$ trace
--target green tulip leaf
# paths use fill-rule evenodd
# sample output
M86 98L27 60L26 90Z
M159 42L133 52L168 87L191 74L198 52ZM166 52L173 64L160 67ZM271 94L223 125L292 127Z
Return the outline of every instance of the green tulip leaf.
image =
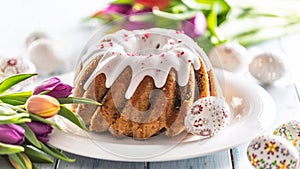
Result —
M175 21L173 20L178 20L180 21L192 18L193 17L199 12L197 11L192 11L181 13L174 14L162 11L158 9L154 9L153 12L153 14L160 17L169 19Z
M8 144L2 143L0 141L0 155L4 155L13 154L21 152L25 151L23 150L25 149L21 146Z
M41 163L52 163L54 162L53 159L52 159L45 153L38 149L34 147L28 146L24 147L25 149L25 154L30 158L32 162Z
M17 124L19 123L30 122L31 120L30 118L26 118L30 116L29 115L28 113L18 113L13 115L7 116L0 116L0 124L6 124L13 123Z
M65 98L60 98L56 99L58 100L60 104L75 104L73 103L78 104L92 104L101 106L99 105L102 105L98 102L94 100L86 98L72 97L69 97Z
M41 150L53 157L67 162L74 162L75 160L76 159L71 159L67 157L67 156L62 153L58 151L54 150L56 148L53 148L44 144L45 143L41 143L42 147Z
M13 75L8 77L4 79L0 82L0 94L1 94L6 91L13 86L33 76L38 75L36 74L15 74L17 75Z
M11 159L17 163L20 167L22 169L27 169L28 168L26 164L24 158L23 160L23 156L19 153L15 153L17 154L10 154L9 157Z
M41 145L39 141L35 135L35 133L24 123L19 125L22 126L25 130L25 138L36 147L39 148L41 148Z
M112 3L115 4L132 4L133 2L133 0L116 0Z
M2 100L2 102L12 105L24 105L29 97L32 95L32 92L21 92L17 93L13 93L5 94L0 95L0 100Z
M74 113L64 106L62 104L60 112L57 114L67 119L79 127L84 130L88 130L87 129L83 121L80 116Z
M51 121L43 118L41 117L30 113L30 118L33 120L38 121L51 125L55 127L59 130L62 130L60 126L54 122Z
M4 104L0 103L0 116L8 116L16 114L17 112Z

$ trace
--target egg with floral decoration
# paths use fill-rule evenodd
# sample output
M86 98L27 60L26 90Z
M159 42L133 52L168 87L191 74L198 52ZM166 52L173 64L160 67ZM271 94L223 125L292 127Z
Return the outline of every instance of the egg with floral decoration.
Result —
M300 155L300 122L295 120L293 120L286 123L281 124L279 127L277 127L273 134L276 135L280 136L286 139L292 143L297 149Z
M21 57L0 57L0 80L12 75L24 73L36 73L36 68L33 63L29 60L25 58ZM35 82L36 78L31 78L27 80L22 82L11 89L13 90L17 90L21 88L21 86L25 86L31 84L34 80Z
M249 62L249 60L248 56L249 56L248 52L245 47L237 43L224 43L226 44L222 44L215 47L209 52L208 56L213 66L219 68L232 72L236 72L240 71L244 68L246 68Z
M230 115L230 109L228 105L224 99L222 98L211 96L212 97L207 97L201 98L194 102L188 111L184 123L187 129L188 133L190 133L198 136L202 139L209 138L217 134L229 123Z
M279 136L275 135L264 135L256 138L251 141L247 148L247 156L249 161L254 168L259 169L268 169L275 168L286 169L290 168L291 169L296 169L298 166L299 158L299 154L296 148L287 140Z
M256 56L249 65L249 71L252 76L256 79L263 84L270 84L276 81L284 76L286 72L286 69L283 61L280 55L276 53L266 52L265 52Z

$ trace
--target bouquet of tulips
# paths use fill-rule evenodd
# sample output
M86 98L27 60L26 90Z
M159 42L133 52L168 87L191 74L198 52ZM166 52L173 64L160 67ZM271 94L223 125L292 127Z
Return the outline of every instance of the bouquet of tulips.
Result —
M153 27L169 28L183 31L188 35L199 42L205 49L226 42L218 32L217 27L226 20L227 15L231 8L225 0L153 0L115 0L105 8L88 17L87 20L96 19L100 20L104 23L109 23L112 27L112 31L120 28L129 30L140 29L145 29Z
M99 104L98 102L83 98L69 97L72 91L72 87L61 82L60 79L54 77L46 80L36 86L33 91L12 93L8 92L11 87L37 74L17 74L6 78L0 82L0 155L9 161L14 168L29 169L34 167L33 162L53 163L53 157L62 160L69 162L73 162L75 160L69 158L57 149L47 144L49 140L48 136L54 127L60 129L59 125L49 119L50 118L56 115L63 116L81 128L86 129L84 124L79 116L67 108L65 104L81 103L88 104Z
M109 23L113 30L122 28L130 30L139 29L144 29L154 27L168 28L182 30L196 41L207 53L212 47L228 42L226 41L237 42L244 46L249 46L255 44L293 32L300 31L300 14L299 9L300 1L296 0L266 0L262 1L256 0L246 0L242 1L236 0L114 0L108 6L88 17L87 20L99 20L103 23Z

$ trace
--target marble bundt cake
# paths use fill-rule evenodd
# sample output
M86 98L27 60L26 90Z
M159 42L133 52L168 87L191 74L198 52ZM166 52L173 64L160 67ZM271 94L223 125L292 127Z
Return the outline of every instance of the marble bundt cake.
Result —
M91 131L101 132L108 131L114 135L119 136L128 136L139 139L144 139L159 134L164 133L168 136L175 136L186 130L184 123L185 117L188 110L195 100L205 97L221 95L208 59L206 55L200 47L190 38L180 31L156 28L145 30L137 30L133 31L121 30L105 36L96 43L90 47L87 51L80 59L76 70L74 83L75 87L74 92L74 96L84 97L94 99L101 103L101 106L80 104L75 107L76 113L80 115L85 123Z

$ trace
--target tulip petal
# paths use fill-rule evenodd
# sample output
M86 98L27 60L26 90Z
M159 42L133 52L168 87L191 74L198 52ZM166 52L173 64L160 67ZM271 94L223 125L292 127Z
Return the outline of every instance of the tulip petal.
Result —
M38 148L41 148L40 141L39 143L38 139L35 134L30 128L30 127L27 126L29 125L23 124L20 125L25 129L25 136L28 141Z
M54 77L43 81L38 85L35 88L33 92L33 95L43 94L43 93L56 98L67 97L71 94L72 88L71 86L66 84L62 83L60 79L56 77Z
M50 91L54 89L60 82L60 79L56 77L55 77L48 79L41 82L38 86L34 88L33 93L33 95L36 95L42 93L42 92L50 90Z
M28 112L32 113L45 118L51 117L55 115L59 112L60 108L60 103L54 98L50 96L46 95L32 95L27 101L25 105L26 108Z
M23 143L25 140L24 136L25 134L25 130L21 127L17 125L13 124L4 124L0 125L0 142L6 143L9 144L19 145Z
M31 121L33 122L26 123L31 130L35 133L35 135L39 136L46 135L50 134L52 132L53 128L51 125L44 123L35 121Z

